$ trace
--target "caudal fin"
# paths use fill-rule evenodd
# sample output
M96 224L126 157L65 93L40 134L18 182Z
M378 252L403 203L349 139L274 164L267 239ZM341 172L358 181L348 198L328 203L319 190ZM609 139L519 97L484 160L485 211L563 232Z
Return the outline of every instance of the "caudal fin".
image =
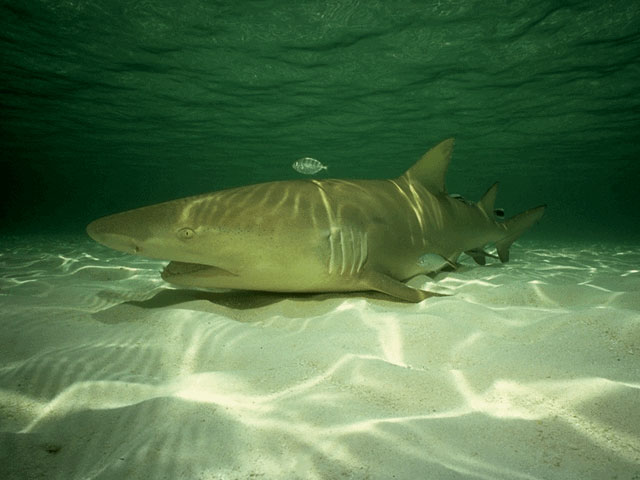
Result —
M519 214L505 222L504 225L506 228L506 236L497 242L496 241L496 246L499 258L502 263L508 262L509 258L509 249L513 242L519 237L542 217L545 211L546 205L541 205Z

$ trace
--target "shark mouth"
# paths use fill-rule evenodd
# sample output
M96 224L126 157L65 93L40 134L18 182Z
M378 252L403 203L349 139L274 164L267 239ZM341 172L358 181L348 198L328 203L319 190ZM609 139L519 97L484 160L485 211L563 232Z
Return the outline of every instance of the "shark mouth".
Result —
M203 264L180 262L176 261L172 261L162 270L161 277L165 280L170 281L176 278L185 277L199 277L217 275L230 275L235 276L234 274L221 268L209 265Z
M192 274L196 272L211 268L211 266L200 264L180 262L173 261L166 265L162 272L162 277L172 277L180 275L188 274Z

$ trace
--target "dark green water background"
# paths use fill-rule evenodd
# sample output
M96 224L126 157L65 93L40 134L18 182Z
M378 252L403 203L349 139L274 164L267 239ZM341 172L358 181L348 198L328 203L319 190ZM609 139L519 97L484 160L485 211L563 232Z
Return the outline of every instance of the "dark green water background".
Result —
M458 141L447 181L449 190L476 200L494 180L501 181L498 202L509 215L542 203L550 205L546 216L530 235L537 238L640 239L640 167L640 1L483 1L461 0L413 1L238 1L27 0L0 2L1 82L1 231L81 233L87 221L105 214L183 196L245 184L302 177L290 167L296 158L312 155L330 167L324 177L375 178L398 176L432 145L451 135Z

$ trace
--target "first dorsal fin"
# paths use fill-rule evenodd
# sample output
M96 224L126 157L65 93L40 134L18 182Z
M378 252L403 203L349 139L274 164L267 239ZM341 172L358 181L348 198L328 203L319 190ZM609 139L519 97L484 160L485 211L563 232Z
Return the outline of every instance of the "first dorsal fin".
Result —
M420 160L405 172L403 177L411 183L420 183L431 192L435 194L446 193L445 184L445 177L451 156L454 144L454 139L450 138L441 142L423 155Z

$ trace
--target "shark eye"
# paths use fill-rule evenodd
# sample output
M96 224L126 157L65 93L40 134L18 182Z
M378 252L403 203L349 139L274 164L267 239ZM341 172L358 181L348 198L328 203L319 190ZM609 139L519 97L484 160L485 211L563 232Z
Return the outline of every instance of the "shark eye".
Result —
M177 233L179 239L186 240L193 238L195 236L195 232L193 229L189 228L181 228Z

